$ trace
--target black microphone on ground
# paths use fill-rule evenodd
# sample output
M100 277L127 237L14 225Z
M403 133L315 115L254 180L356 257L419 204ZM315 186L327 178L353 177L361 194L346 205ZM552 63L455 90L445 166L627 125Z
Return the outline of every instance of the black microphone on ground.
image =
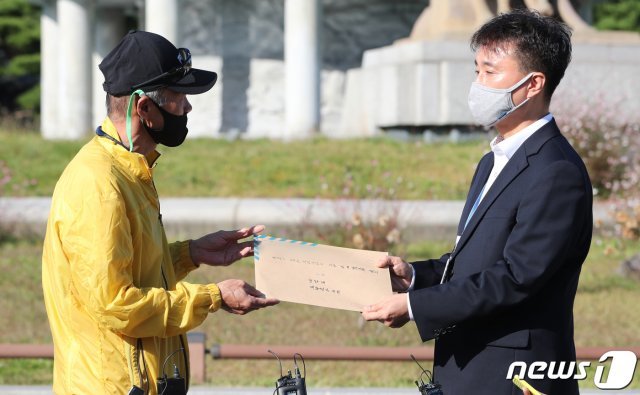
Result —
M294 363L295 367L293 375L290 369L286 375L282 375L282 364L279 357L272 351L268 349L268 352L274 355L280 364L280 377L276 382L276 387L272 395L307 395L306 388L306 366L303 358L301 354L297 353L294 354ZM297 362L297 357L299 357L303 364L303 374L301 374Z

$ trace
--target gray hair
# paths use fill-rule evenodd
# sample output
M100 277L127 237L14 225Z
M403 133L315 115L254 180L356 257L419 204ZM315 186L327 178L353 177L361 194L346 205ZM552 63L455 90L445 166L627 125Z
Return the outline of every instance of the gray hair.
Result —
M124 118L126 114L129 96L114 96L107 93L105 102L107 114L112 120L118 120ZM161 88L156 90L143 93L145 95L159 106L165 105L168 101L165 88Z
M155 103L159 106L163 106L164 105L169 101L167 97L166 91L163 87L159 89L149 92L145 92L145 95Z

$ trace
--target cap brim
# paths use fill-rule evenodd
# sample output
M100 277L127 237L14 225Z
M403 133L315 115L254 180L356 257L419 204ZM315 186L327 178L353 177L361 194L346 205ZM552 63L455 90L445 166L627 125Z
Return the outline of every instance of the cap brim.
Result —
M169 83L166 87L167 88L177 92L188 94L200 94L208 91L213 87L217 80L217 73L199 69L191 69L189 73L179 80L174 82Z

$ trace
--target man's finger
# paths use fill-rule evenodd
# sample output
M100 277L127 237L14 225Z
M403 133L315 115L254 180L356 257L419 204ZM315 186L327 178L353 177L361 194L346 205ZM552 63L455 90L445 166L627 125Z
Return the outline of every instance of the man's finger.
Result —
M362 313L363 318L368 321L379 320L383 318L383 314L381 313L379 305L371 305L365 307L363 312Z
M254 255L253 254L253 242L244 242L237 245L238 253L239 257L242 258L250 256Z
M247 282L245 285L245 292L250 296L254 297L254 301L262 307L274 305L280 302L277 298L267 298L266 295L249 284Z
M280 302L278 299L272 298L266 298L255 297L252 301L252 306L255 308L259 308L271 306L278 304Z
M392 267L393 265L393 264L389 256L387 256L385 257L380 259L376 264L377 267L379 268L383 268Z
M257 234L261 232L265 229L265 225L254 225L254 226L242 228L237 230L229 231L220 231L220 236L224 239L228 241L236 241Z
M265 225L253 225L253 226L245 228L243 228L237 231L240 237L238 239L243 238L251 236L257 234L261 232L265 229Z
M384 320L384 316L378 311L373 311L369 312L363 312L362 314L363 318L367 321L378 321L383 322Z

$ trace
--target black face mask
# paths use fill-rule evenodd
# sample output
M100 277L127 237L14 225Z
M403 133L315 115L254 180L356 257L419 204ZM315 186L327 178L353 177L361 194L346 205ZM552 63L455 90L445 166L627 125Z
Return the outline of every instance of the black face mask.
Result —
M144 127L156 143L164 145L168 147L176 147L182 144L186 138L188 132L187 123L187 115L185 114L180 116L169 113L160 106L156 104L162 115L164 122L164 127L161 129L153 129L149 127L143 122L142 123Z

